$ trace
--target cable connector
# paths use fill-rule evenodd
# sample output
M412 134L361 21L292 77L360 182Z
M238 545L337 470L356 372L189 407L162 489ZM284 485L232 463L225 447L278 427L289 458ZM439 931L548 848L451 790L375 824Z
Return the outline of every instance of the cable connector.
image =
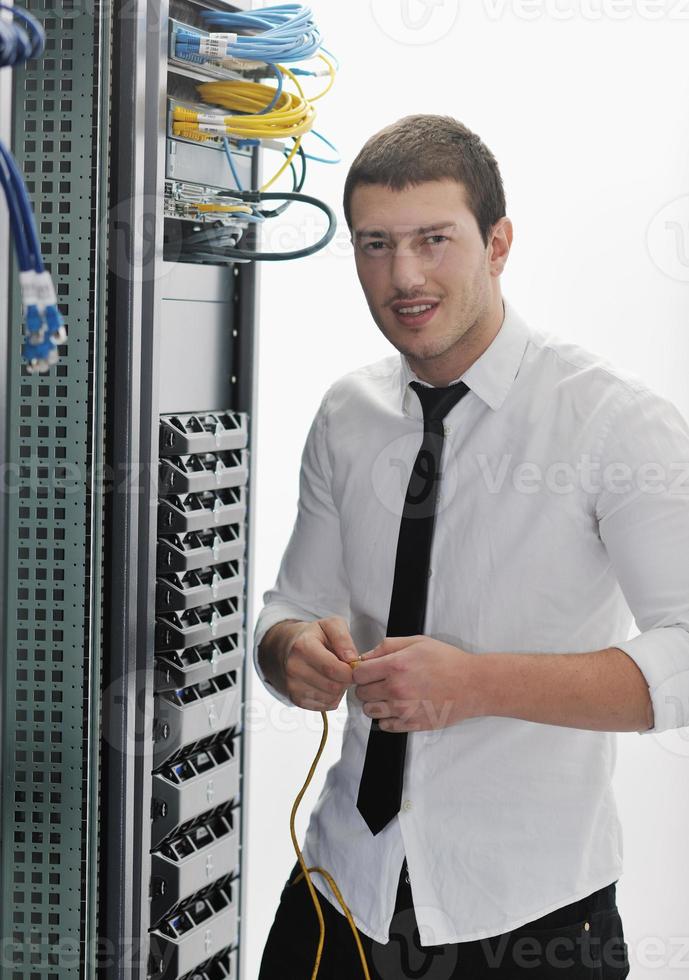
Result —
M58 361L58 346L66 340L66 330L58 308L52 276L46 271L41 272L27 271L19 274L25 324L24 339L21 353L29 373L44 373Z
M261 191L255 190L245 190L232 193L243 201L250 203L260 203L262 199Z
M197 55L207 58L215 58L227 56L229 46L237 43L238 34L234 33L222 33L218 32L207 35L194 34L184 31L179 31L176 36L175 53L177 57L187 57Z
M317 77L328 77L331 75L331 71L327 69L315 70L300 69L296 67L292 67L291 70L294 75Z
M200 54L209 57L223 57L229 55L228 49L230 45L237 43L238 34L234 33L214 33L204 37L200 38L198 48Z

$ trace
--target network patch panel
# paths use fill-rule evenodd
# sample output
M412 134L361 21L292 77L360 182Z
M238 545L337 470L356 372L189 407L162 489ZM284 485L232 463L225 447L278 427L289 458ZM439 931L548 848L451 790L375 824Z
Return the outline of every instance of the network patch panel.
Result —
M159 498L156 599L153 746L153 795L151 839L150 976L164 978L181 976L236 945L240 814L236 760L241 738L242 674L240 668L245 624L244 577L248 420L245 414L230 410L162 415L159 424Z
M36 22L29 47L3 44L0 54L0 137L11 182L11 237L20 276L4 250L0 264L0 327L6 424L0 438L15 484L0 514L0 584L4 598L0 759L0 930L8 980L249 980L241 942L246 923L245 776L250 753L245 722L254 507L253 450L257 400L257 330L260 262L309 256L332 240L336 222L329 205L303 192L308 161L323 159L301 146L315 119L314 102L330 90L336 69L298 5L284 5L289 30L266 31L267 9L236 38L246 57L230 56L212 24L239 10L251 14L253 0L134 0L130 3L21 0L3 14L3 39L15 37L21 7ZM329 225L320 240L292 252L261 252L261 230L297 202L325 213ZM211 120L176 119L192 106ZM23 64L4 64L8 51L22 49ZM260 57L277 40L281 59ZM235 107L248 94L251 112ZM295 48L280 67L285 43ZM263 176L264 149L272 170Z
M231 800L239 800L239 742L234 734L225 739L190 754L183 759L162 767L154 773L152 781L151 814L151 845L156 849L163 841L175 833L182 834L196 824L212 818L214 810Z

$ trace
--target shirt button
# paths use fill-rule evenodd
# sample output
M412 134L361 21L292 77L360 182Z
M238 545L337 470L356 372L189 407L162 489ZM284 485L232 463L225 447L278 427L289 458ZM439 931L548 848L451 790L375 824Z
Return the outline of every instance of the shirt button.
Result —
M412 802L409 800L405 800L402 805L402 809L405 811L410 811L412 808Z
M450 433L451 431L451 426L448 424L444 423L443 428L446 435Z
M429 578L431 577L433 573L433 569L429 567L427 574L427 575Z

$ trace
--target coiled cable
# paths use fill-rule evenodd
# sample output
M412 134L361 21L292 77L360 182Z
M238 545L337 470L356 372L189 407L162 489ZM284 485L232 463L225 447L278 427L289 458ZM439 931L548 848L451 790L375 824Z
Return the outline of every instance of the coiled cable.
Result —
M296 192L264 192L247 191L243 192L233 192L234 196L254 205L266 200L278 200L299 201L315 207L325 213L328 219L328 228L321 238L311 245L288 252L263 252L236 247L233 242L233 236L237 234L223 225L208 225L186 236L182 242L181 249L184 254L193 255L196 260L218 263L231 262L238 260L283 261L309 256L324 248L333 238L337 225L335 214L327 204L319 199ZM254 213L265 218L274 217L277 211L262 211L254 208Z
M206 26L227 29L233 32L237 29L249 29L255 33L249 35L230 34L226 47L227 55L239 59L256 60L268 63L301 61L313 56L321 45L321 37L310 8L297 4L285 4L277 6L267 7L254 12L203 11L201 15Z

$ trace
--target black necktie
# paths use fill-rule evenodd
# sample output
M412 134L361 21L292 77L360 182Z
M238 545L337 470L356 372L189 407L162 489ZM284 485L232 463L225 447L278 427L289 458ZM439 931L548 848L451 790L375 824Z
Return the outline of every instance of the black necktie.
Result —
M400 526L387 631L386 636L409 636L423 633L426 608L427 586L444 433L443 418L469 389L463 381L444 387L428 387L412 380L409 385L417 392L424 412L424 435L409 481ZM377 719L372 719L356 806L374 835L384 828L400 809L402 792L407 732L390 732L380 729Z

